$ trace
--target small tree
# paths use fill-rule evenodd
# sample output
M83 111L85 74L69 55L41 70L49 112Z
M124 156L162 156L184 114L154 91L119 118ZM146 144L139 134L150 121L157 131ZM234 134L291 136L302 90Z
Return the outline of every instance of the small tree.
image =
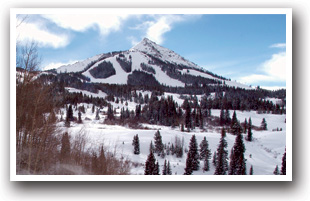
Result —
M96 111L96 115L95 119L98 120L100 119L99 112L100 112L99 107Z
M172 175L171 167L170 166L170 162L168 160L167 166L166 170L167 168L166 172L167 170L167 175Z
M155 157L152 150L151 152L150 150L150 154L148 156L147 160L145 164L145 170L144 174L147 175L154 175L156 172L155 173L156 169L156 162L155 164L156 160Z
M254 171L253 173L253 166L251 165L249 173L249 175L253 175Z
M247 136L246 140L248 141L252 141L253 140L252 135L252 125L251 118L249 118L248 128L247 132Z
M261 129L263 130L267 130L267 123L265 119L266 118L263 118L261 124Z
M283 155L282 160L281 175L286 175L286 150L285 153Z
M199 168L199 159L198 148L196 139L195 135L192 135L192 137L190 141L188 154L187 156L185 172L185 173L183 174L188 175L192 174L192 172L198 170Z
M278 166L277 164L276 167L273 173L275 175L279 175L279 171Z
M235 141L235 143L232 149L231 156L231 158L229 170L229 175L245 175L246 173L246 164L244 156L245 148L243 141L243 139L241 133L239 133L236 138Z
M200 146L200 157L199 155L200 160L204 160L206 157L207 155L207 158L210 158L211 154L209 147L208 142L206 139L206 137L204 137L199 146Z
M222 128L221 137L219 145L217 151L217 156L215 173L213 174L218 175L226 175L227 173L228 166L227 162L228 160L227 143L225 139L226 135L226 133L224 128Z
M158 156L162 153L164 146L162 140L162 136L160 134L159 130L157 130L154 136L154 140L155 148L154 152L158 154Z
M214 153L212 162L214 166L216 166L217 160L217 155L216 150Z
M138 134L136 134L133 138L132 144L134 147L134 154L139 155L140 153L140 147Z

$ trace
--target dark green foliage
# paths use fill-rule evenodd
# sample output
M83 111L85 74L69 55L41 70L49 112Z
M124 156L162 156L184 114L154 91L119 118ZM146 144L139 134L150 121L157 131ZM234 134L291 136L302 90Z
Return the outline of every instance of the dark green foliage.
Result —
M215 150L213 157L212 162L212 163L215 167L217 163L217 154Z
M78 123L82 123L81 114L80 110L78 113Z
M237 118L236 113L234 110L233 117L231 123L231 133L235 135L237 135L242 132L242 128Z
M150 73L155 74L156 74L156 73L153 67L150 66L144 63L141 63L140 65L142 69L143 70Z
M63 134L61 141L60 159L61 162L69 162L70 158L70 154L71 150L70 142L68 133L67 132Z
M249 118L248 128L247 132L247 136L246 140L248 141L252 141L253 140L252 133L252 125L251 118Z
M134 70L132 73L133 74L128 75L127 83L128 85L139 86L160 86L160 83L156 80L154 76L148 73L141 71Z
M209 148L208 141L207 142L206 137L204 137L199 146L200 148L200 154L199 156L200 160L204 160L207 157L209 159L211 155L211 152Z
M125 58L127 57L121 57L121 55L118 57L116 57L117 62L118 62L123 70L128 73L131 72L132 68L132 62L130 59L129 61Z
M102 62L96 67L92 68L89 72L94 78L107 78L111 76L116 74L116 72L111 62L108 62L104 61Z
M192 122L191 113L191 109L190 104L189 104L187 99L185 99L184 103L183 101L183 106L185 109L185 128L186 126L188 133L192 127Z
M162 152L164 148L164 146L162 140L162 136L160 134L159 130L157 130L154 136L154 140L155 148L154 153L157 153L158 155L159 156Z
M235 143L232 149L230 160L229 175L245 175L246 173L246 160L244 156L245 148L243 141L243 138L240 132L239 134L237 134L235 141Z
M154 155L152 150L151 152L150 150L150 154L148 156L147 160L145 164L145 170L144 174L147 175L154 175L159 174L159 168L157 167L158 163L156 165L156 160Z
M283 155L282 160L281 175L286 175L286 150L285 153Z
M265 119L266 118L263 118L261 124L261 129L263 130L267 130L267 123Z
M186 166L184 175L188 175L192 174L193 171L195 171L199 170L199 159L198 148L197 141L195 135L193 135L190 141L188 154L187 155Z
M73 121L74 120L72 106L71 104L68 108L66 117L66 121Z
M278 166L277 164L276 167L273 173L275 175L279 175L279 171Z
M137 134L133 137L133 141L132 144L134 147L134 154L138 155L139 153L140 155L140 147L138 134Z
M217 150L216 163L216 168L214 174L217 175L225 175L227 174L228 166L228 158L227 143L225 137L226 137L226 133L224 128L222 128L221 137L219 145Z
M249 173L249 175L253 175L254 171L253 173L253 166L251 165Z

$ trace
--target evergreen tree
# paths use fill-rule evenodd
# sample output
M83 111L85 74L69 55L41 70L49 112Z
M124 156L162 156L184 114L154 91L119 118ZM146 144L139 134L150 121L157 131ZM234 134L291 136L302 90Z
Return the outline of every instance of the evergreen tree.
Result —
M204 163L203 171L209 171L210 169L209 161L210 157L209 158L207 154L206 156L205 154ZM210 156L212 154L209 155Z
M158 169L156 171L156 162L155 164L156 160L155 157L152 150L151 152L150 150L150 154L148 156L147 160L145 164L145 170L144 174L147 175L154 175Z
M253 175L253 166L251 164L249 175Z
M149 148L149 152L154 152L155 149L153 144L151 140L151 142Z
M216 150L214 153L212 162L214 166L216 166L217 160L217 155Z
M247 133L248 123L246 118L245 117L244 124L244 128L243 126L244 133Z
M204 137L199 146L200 146L200 151L199 149L200 153L200 160L204 160L206 157L207 155L207 158L210 158L211 154L211 152L209 148L208 141L207 142L206 137Z
M159 168L159 164L160 163L156 162L155 167L153 174L154 175L160 175L160 172L159 174L160 170Z
M251 118L249 118L248 128L247 135L247 141L252 141L253 140L252 135L252 125Z
M225 124L229 125L231 122L230 113L228 109L226 108L224 116L225 122Z
M168 160L167 167L167 175L172 175L171 167L170 166L170 162Z
M279 171L278 166L277 164L276 167L273 173L275 175L279 175Z
M221 137L219 145L217 151L217 156L215 173L213 174L218 175L225 175L227 174L228 166L227 162L228 160L227 143L225 139L226 135L225 129L223 128L222 127Z
M78 113L78 123L82 123L81 114L80 110Z
M99 112L100 112L99 107L96 111L96 115L95 119L98 120L100 119Z
M224 109L222 108L220 112L220 125L222 126L226 123Z
M162 153L164 146L162 140L162 136L160 134L159 130L157 130L154 136L154 140L155 148L154 152L158 154L158 156Z
M261 129L263 130L267 130L267 123L265 119L266 118L263 118L261 124Z
M237 118L236 113L234 110L233 117L231 123L231 133L235 135L238 135L236 134L241 133L242 129L242 128Z
M73 114L72 105L70 105L67 111L67 116L66 117L67 119L65 120L69 121L73 121L74 119Z
M198 170L199 168L199 159L198 148L196 139L195 135L193 135L190 141L188 154L187 156L185 172L185 173L183 174L188 175L192 174L192 172Z
M186 99L183 104L184 106L185 104L185 125L187 129L188 133L192 127L191 111L191 109L190 104L189 104L187 99Z
M167 162L165 159L162 173L162 175L167 175Z
M113 106L109 104L108 107L107 113L107 117L109 120L113 120L114 118Z
M61 142L60 159L61 162L68 162L70 159L70 152L71 152L69 136L67 132L65 132L62 137Z
M140 153L140 147L138 134L137 134L133 137L133 141L132 144L134 147L134 154L139 155Z
M95 106L93 105L92 105L92 112L93 114L95 110Z
M283 155L282 160L281 175L286 175L286 149L285 152Z
M243 137L242 137L241 133L238 133L236 138L235 139L235 143L232 149L229 173L229 175L245 175L246 173L246 165L244 156L245 148L243 141Z

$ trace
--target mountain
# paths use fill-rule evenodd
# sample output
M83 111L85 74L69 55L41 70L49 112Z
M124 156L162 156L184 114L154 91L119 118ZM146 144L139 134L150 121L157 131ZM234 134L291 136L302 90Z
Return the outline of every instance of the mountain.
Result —
M142 85L161 85L175 87L184 87L187 85L194 85L198 86L219 84L247 89L252 89L251 87L235 82L229 80L223 77L214 74L202 68L171 50L161 46L146 38L145 37L142 41L127 51L122 51L96 55L83 61L75 62L77 63L61 66L55 70L58 73L79 73L88 78L89 82L96 83L119 84Z

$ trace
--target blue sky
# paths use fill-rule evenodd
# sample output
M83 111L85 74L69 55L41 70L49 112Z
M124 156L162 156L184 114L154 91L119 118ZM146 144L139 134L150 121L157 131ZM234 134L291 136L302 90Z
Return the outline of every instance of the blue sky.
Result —
M268 14L256 15L235 15L229 14L207 15L129 15L125 14L119 15L69 15L60 14L56 15L29 15L24 23L17 28L18 41L35 40L38 44L40 54L42 58L42 68L51 68L85 59L101 53L130 49L145 37L161 45L174 51L187 59L212 72L252 86L259 86L272 89L286 86L285 66L286 50L286 15L272 15Z

